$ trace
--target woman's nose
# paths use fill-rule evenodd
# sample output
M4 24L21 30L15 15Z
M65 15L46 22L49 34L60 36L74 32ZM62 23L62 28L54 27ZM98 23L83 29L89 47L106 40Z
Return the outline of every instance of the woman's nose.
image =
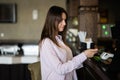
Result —
M66 23L67 22L63 21L63 25L66 25Z

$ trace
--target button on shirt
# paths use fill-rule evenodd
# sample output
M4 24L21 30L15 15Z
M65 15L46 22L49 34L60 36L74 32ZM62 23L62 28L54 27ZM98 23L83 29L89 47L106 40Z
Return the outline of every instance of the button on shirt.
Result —
M76 74L75 69L80 68L82 67L82 63L87 59L86 55L84 53L80 53L80 54L74 57L72 56L72 52L70 48L66 45L64 43L62 40L61 36L59 37L60 36L56 36L56 39L58 43L61 46L58 46L54 43L48 38L46 38L42 41L40 49L40 56L41 66L41 70L42 80L77 80L77 78Z

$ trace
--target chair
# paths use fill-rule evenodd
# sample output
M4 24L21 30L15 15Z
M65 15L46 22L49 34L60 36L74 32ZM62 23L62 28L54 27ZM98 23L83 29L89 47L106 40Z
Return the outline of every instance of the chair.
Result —
M30 71L31 77L32 80L41 80L41 74L40 65L40 61L38 62L36 62L28 65L28 70Z

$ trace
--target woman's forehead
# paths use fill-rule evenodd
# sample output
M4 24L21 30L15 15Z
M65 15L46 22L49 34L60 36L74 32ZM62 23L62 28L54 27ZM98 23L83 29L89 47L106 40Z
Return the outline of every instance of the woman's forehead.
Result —
M62 19L66 20L64 19L66 19L66 14L64 13L62 13Z

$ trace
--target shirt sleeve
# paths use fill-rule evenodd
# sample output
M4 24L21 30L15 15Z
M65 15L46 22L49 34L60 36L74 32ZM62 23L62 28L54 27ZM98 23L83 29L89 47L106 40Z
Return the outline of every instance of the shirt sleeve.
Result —
M53 46L57 46L49 39L45 39L43 43L42 42L42 46L40 50L40 55L41 63L47 64L45 65L47 66L59 74L65 74L70 72L76 69L81 66L83 62L87 59L86 55L84 53L80 53L80 54L74 57L73 58L73 59L68 61L64 63L61 62L58 57L54 48L53 47Z

